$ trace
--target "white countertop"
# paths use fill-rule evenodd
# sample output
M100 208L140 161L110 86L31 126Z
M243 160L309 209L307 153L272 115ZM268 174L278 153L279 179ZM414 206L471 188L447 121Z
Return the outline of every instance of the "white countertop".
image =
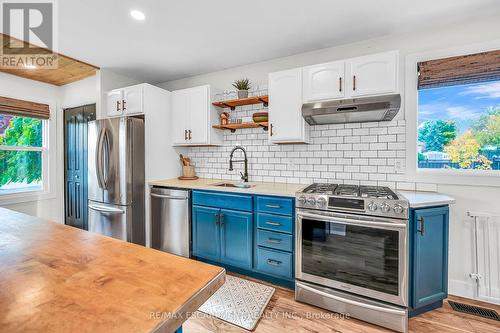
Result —
M402 195L408 200L411 208L427 207L432 206L455 204L455 199L446 195L433 192L426 192L404 191L397 191Z
M249 182L250 185L255 185L250 188L223 187L215 186L213 185L223 182L232 183L236 182L232 180L210 179L200 178L196 180L180 180L176 178L171 179L152 181L147 184L152 186L173 187L191 189L195 189L217 191L231 192L247 194L255 194L279 196L294 197L296 192L307 186L303 184L272 183L260 182Z
M205 190L239 193L294 197L296 192L307 186L303 184L272 183L262 182L249 182L253 187L249 188L221 187L213 185L223 182L231 183L235 181L230 180L212 179L200 178L196 180L181 180L174 178L172 179L159 180L149 182L149 185L153 186L170 187ZM410 207L415 208L443 205L447 205L455 203L455 199L446 195L432 192L397 191L409 201Z

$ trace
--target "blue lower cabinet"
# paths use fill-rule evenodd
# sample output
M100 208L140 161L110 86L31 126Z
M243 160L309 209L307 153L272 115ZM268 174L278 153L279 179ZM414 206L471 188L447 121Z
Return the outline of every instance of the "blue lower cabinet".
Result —
M257 250L257 269L261 272L267 273L275 276L280 277L287 279L292 279L292 259L293 257L291 253L284 252L258 247Z
M285 216L277 215L262 213L257 213L257 224L258 228L287 233L292 233L294 221L292 216Z
M192 250L194 256L217 261L220 259L220 231L219 227L220 209L216 208L196 206L192 206L192 211Z
M448 270L448 245L449 211L448 206L440 207L416 209L411 211L410 228L410 315L414 315L420 313L419 309L429 309L440 306L442 302L447 296Z
M220 213L221 243L221 262L237 267L251 269L252 265L253 249L253 239L252 235L253 231L253 213L222 209Z
M193 256L210 263L223 266L229 270L255 277L288 287L293 287L293 263L294 259L293 246L294 212L294 198L258 196L210 191L201 191L195 190L192 197L192 240Z
M275 232L264 230L259 229L257 232L257 245L271 248L284 251L292 252L293 248L293 239L292 235Z

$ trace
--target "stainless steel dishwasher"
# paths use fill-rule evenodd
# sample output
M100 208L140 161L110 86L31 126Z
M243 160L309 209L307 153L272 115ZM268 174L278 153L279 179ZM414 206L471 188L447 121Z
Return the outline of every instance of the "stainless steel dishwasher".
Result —
M152 187L150 192L151 216L151 244L152 248L178 255L186 257L190 256L191 229L190 222L190 191L186 190L175 189L156 187Z

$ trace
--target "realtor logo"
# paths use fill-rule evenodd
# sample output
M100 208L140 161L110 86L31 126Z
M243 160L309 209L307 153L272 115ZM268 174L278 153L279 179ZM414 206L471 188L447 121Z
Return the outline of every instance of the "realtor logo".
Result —
M20 1L3 1L1 6L2 28L2 42L0 67L4 68L27 69L43 68L44 69L52 69L57 68L57 54L55 54L55 5L54 1L49 0L41 1L32 0L28 2Z

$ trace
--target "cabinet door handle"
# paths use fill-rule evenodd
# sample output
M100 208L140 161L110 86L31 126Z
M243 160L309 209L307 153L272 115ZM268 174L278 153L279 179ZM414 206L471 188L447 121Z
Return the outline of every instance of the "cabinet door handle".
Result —
M122 100L122 110L125 111L126 109L126 101L124 100Z
M270 124L270 136L273 136L273 126L274 128L273 124Z
M191 132L192 134L191 130L188 130L188 139L191 140L192 138Z
M185 130L185 140L189 139L188 138L187 134L187 130Z
M120 111L120 101L116 101L116 111Z
M354 75L353 78L353 91L357 90L356 89L356 75Z
M273 244L279 244L283 241L280 239L273 238L269 238L265 241L268 243Z
M424 236L425 221L423 217L420 217L418 220L420 227L420 229L417 229L417 233L418 232L422 235L420 236Z
M342 92L342 77L339 77L339 92Z
M218 224L219 222L219 214L214 214L214 220L215 224Z
M220 213L219 218L219 224L222 225L224 224L223 215L224 214Z
M268 208L279 209L282 207L279 205L273 205L269 204L265 206Z
M272 259L268 259L267 262L268 265L275 266L279 266L283 263L280 261Z
M281 224L279 223L268 221L265 223L268 225L277 226L281 226Z

